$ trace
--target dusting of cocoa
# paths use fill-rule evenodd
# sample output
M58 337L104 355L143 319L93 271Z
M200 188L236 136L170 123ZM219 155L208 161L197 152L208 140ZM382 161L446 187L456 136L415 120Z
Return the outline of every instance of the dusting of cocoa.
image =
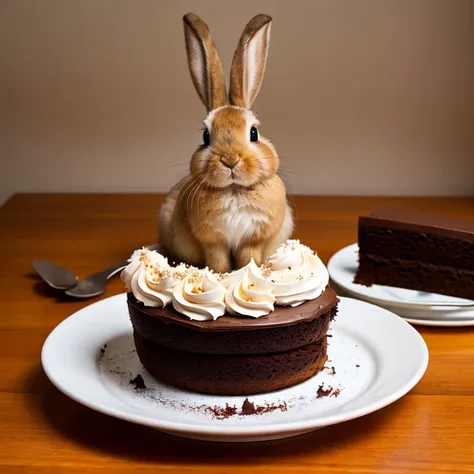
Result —
M135 378L130 380L130 384L133 385L135 385L135 389L137 390L141 390L146 389L146 384L145 386L144 380L140 374L138 374Z
M216 418L219 419L226 419L237 414L237 408L234 406L229 406L226 402L226 406L224 408L216 406L212 407L208 407L209 412Z

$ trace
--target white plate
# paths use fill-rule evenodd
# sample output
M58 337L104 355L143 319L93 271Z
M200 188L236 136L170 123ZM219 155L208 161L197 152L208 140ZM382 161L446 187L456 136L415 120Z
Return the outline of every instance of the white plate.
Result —
M406 317L402 316L405 321L413 325L425 326L436 327L463 327L474 326L474 320L438 320L422 319L418 319L410 317Z
M426 310L405 308L398 309L395 307L385 306L382 304L378 304L378 306L393 312L408 322L413 325L418 325L436 327L465 327L474 326L474 319L467 319L465 318L457 319L453 317L446 317L442 319L442 313L436 312L436 318L433 318L433 313ZM352 297L351 293L344 289L338 285L333 283L332 287L338 295Z
M180 390L157 382L143 369L134 351L131 328L124 293L87 306L60 323L47 338L42 351L42 364L47 375L54 385L70 397L88 407L111 416L156 428L168 433L191 438L218 441L257 441L296 436L316 429L362 416L384 407L403 396L420 380L426 369L428 361L428 352L425 342L415 329L394 314L371 304L348 298L341 298L338 315L331 326L328 353L328 367L335 367L336 375L329 368L305 382L294 387L276 392L248 397L257 406L286 403L287 411L278 409L270 413L244 416L237 415L224 419L217 419L209 413L209 407L242 406L245 397L207 396ZM320 384L341 390L339 396L315 397ZM146 390L137 390L128 382L138 374L142 374L147 386ZM104 355L100 352L107 343ZM399 349L403 340L403 350Z
M368 287L354 283L353 281L358 267L358 244L354 244L342 249L332 256L328 263L328 270L331 278L335 283L355 297L381 305L392 310L402 308L421 309L430 311L435 318L437 312L441 317L451 316L457 319L465 318L470 319L474 319L474 308L437 306L432 306L433 303L466 304L470 303L474 304L474 301L443 295L387 286L375 285Z

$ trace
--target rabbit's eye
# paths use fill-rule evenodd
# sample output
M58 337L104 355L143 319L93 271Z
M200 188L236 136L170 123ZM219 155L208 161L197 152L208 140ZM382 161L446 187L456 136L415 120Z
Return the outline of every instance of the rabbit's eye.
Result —
M208 130L206 128L203 133L203 140L204 146L208 147L210 144L210 134Z
M258 132L257 128L253 126L250 130L250 141L253 142L257 142L259 137L258 136Z

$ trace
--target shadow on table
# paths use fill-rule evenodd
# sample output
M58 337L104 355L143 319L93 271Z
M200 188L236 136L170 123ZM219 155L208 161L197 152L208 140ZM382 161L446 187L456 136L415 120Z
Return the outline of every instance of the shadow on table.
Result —
M405 403L403 399L382 410L359 419L330 427L297 437L273 441L253 443L216 443L192 440L167 435L153 429L130 423L104 415L72 401L50 384L45 389L45 397L33 397L34 411L59 434L90 450L121 458L126 458L137 461L168 463L216 464L229 463L243 465L289 457L310 452L314 454L320 451L327 455L343 446L359 443L368 436L386 429L392 418L396 416ZM34 379L43 378L37 373L33 373Z

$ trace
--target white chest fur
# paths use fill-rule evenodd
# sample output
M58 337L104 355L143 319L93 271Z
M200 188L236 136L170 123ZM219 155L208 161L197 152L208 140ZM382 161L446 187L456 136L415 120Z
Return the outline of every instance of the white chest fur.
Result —
M242 240L252 235L255 229L263 225L267 224L269 219L267 214L250 203L240 196L228 195L222 198L221 204L222 204L220 216L215 223L215 230L223 235L227 240L229 247L236 250Z

